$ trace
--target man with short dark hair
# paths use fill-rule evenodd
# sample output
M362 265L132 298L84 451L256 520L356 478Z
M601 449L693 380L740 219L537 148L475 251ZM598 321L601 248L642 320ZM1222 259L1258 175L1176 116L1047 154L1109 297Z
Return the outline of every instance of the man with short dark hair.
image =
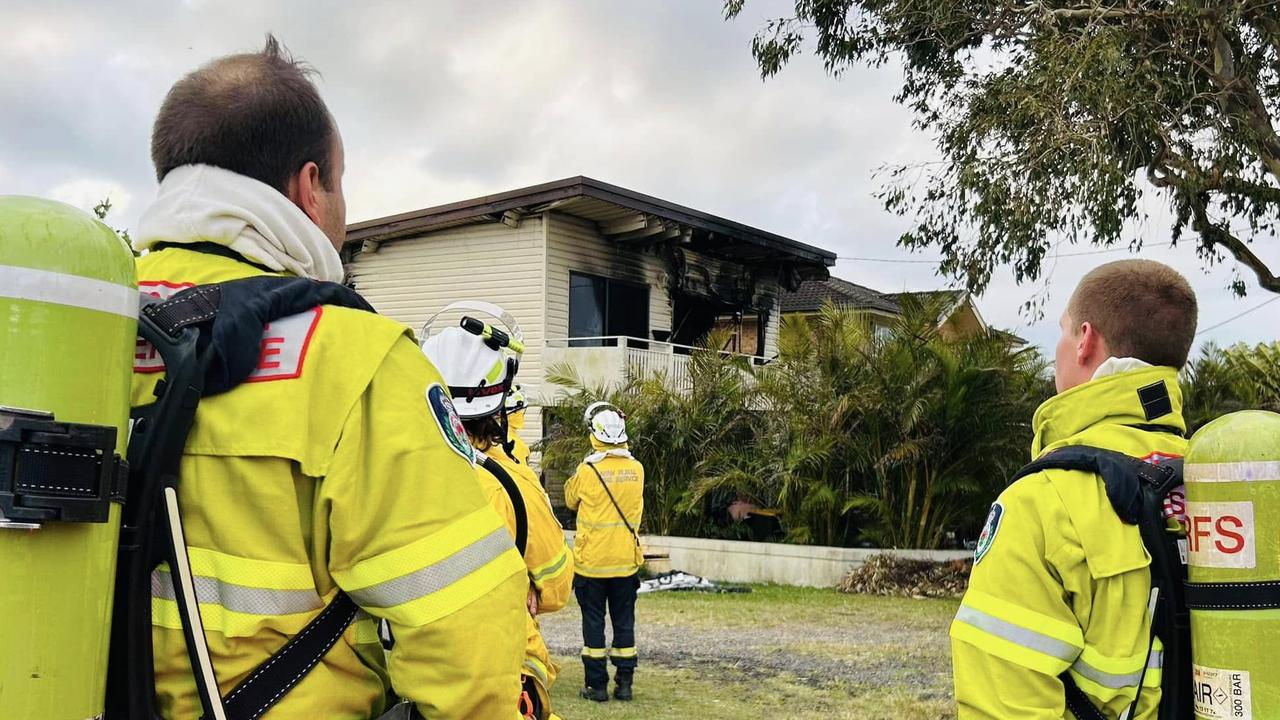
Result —
M1123 523L1114 510L1100 476L1077 470L1048 469L1026 475L1009 486L994 503L978 542L970 585L951 629L955 689L960 719L1060 719L1076 717L1065 708L1068 683L1077 687L1102 717L1149 720L1158 716L1163 645L1151 632L1149 557L1136 526ZM1126 260L1101 266L1083 277L1063 315L1055 359L1056 396L1041 404L1033 418L1033 459L1067 446L1090 446L1123 453L1156 464L1185 455L1186 443L1177 372L1185 363L1194 338L1197 316L1196 297L1183 277L1165 265L1147 260Z
M393 691L428 718L515 718L525 637L526 570L505 528L476 484L472 450L453 431L457 421L438 373L420 352L406 327L371 313L326 304L270 324L262 338L259 364L243 385L201 401L183 460L179 498L209 651L224 695L304 628L342 589L363 611L322 658L274 707L268 717L367 719L382 714ZM162 298L188 287L271 274L340 282L344 277L338 250L344 238L343 147L337 128L303 64L294 62L271 37L263 51L217 59L180 80L166 97L154 127L152 153L160 186L157 201L144 214L135 233L140 288ZM162 567L152 578L156 695L164 717L196 717L199 708L169 570ZM135 364L133 405L150 403L165 367L143 343ZM387 620L397 643L386 658L377 633L376 620Z

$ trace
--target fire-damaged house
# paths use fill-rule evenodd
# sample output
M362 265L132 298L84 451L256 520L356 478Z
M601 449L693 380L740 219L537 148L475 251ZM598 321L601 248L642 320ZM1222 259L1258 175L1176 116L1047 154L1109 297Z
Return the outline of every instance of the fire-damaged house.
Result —
M551 400L557 388L545 386L545 372L553 365L564 362L588 382L614 382L631 372L666 372L678 382L687 366L688 352L716 326L733 330L732 348L761 362L775 355L781 293L811 279L826 279L835 254L794 240L582 176L350 225L344 256L353 284L380 312L418 329L435 313L455 300L482 300L502 306L518 320L527 343L518 379L534 399ZM524 433L531 442L542 437L537 410L530 413Z

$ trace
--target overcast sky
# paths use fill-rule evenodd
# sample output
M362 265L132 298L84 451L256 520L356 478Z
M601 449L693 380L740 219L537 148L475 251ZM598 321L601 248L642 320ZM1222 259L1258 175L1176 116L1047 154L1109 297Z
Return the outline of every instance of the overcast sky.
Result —
M322 72L321 87L346 141L349 219L357 221L582 174L716 214L835 251L842 257L832 274L885 292L946 287L929 262L870 262L853 258L930 260L929 252L911 256L894 245L906 222L885 212L873 196L881 166L935 157L929 138L911 129L910 114L890 101L901 75L899 68L861 69L834 80L809 56L794 62L778 77L762 83L749 52L750 38L767 17L783 14L786 3L757 0L732 24L722 20L720 0L539 0L535 2L289 2L0 0L0 192L50 196L86 208L108 193L115 204L112 225L130 227L156 191L147 149L151 122L167 88L180 76L216 55L256 49L268 30ZM1053 350L1057 316L1079 276L1099 262L1126 256L1122 252L1051 260L1045 318L1032 323L1018 308L1046 283L1020 287L1003 271L977 304L985 319ZM1176 250L1149 247L1142 255L1171 263L1191 279L1201 299L1201 328L1213 326L1270 298L1243 272L1252 292L1244 300L1230 296L1231 262L1206 271L1188 243ZM1199 336L1217 342L1273 340L1280 334L1279 302ZM1168 223L1155 221L1133 231L1150 244L1168 242ZM1263 255L1280 265L1280 250L1272 239Z

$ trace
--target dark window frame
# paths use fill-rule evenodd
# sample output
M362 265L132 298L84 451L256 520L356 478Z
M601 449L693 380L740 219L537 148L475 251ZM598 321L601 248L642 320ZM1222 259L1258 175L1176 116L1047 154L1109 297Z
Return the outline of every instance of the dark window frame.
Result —
M648 339L650 330L649 304L651 300L651 287L646 283L620 279L585 272L569 271L568 326L570 347L602 346L604 341L583 340L575 342L575 337L628 337L644 341ZM574 297L575 279L586 279L592 284L599 283L603 284L603 303L598 305L596 312L601 330L595 335L575 335L574 310ZM638 311L630 317L638 323L626 329L615 327L617 317L610 318L614 297L613 288L624 288L631 291L640 291L643 296L643 303L636 302ZM635 332L642 327L644 332ZM629 345L637 344L632 341Z

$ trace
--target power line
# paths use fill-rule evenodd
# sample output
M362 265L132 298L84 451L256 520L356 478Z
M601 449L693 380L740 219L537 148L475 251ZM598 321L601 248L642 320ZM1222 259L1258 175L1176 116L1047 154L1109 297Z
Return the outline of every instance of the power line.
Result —
M1259 304L1240 313L1207 328L1202 329L1196 333L1197 337L1203 334L1207 333L1255 311L1280 299L1280 295L1277 295Z
M865 262L899 263L910 264L939 264L941 259L914 259L892 258L880 258L845 256L838 256L838 260L849 260ZM1132 247L1115 247L1095 250L1056 254L1050 257L1061 258L1084 256L1118 252L1132 252ZM1174 242L1166 242L1162 243L1143 244L1143 247L1165 247L1172 246Z

